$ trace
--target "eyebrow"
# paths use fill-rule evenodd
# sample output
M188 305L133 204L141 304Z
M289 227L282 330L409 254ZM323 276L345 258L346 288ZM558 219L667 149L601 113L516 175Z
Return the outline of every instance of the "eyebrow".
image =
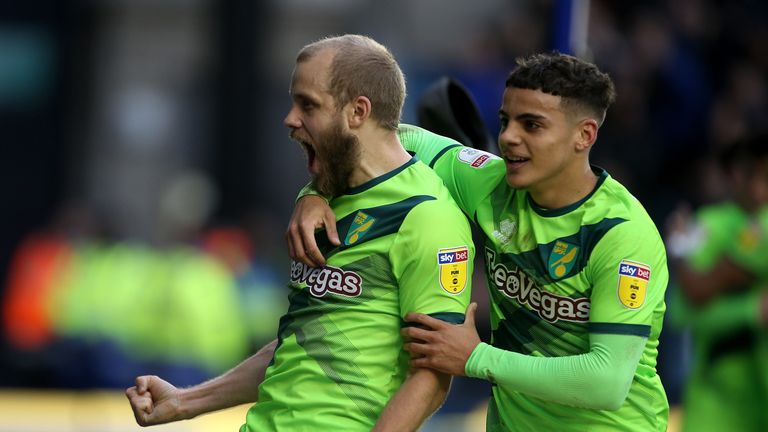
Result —
M300 93L291 93L291 95L292 99L298 102L303 103L307 102L305 103L319 104L319 101L308 95L304 93L298 92Z
M547 117L542 115L530 113L523 113L514 117L515 120L520 121L543 121L547 119ZM498 112L499 116L502 117L509 118L509 116L502 108Z

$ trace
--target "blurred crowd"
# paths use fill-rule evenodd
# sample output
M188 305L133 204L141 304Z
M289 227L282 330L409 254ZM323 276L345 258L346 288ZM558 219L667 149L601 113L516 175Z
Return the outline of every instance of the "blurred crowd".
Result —
M56 205L47 222L21 232L7 255L2 303L3 353L0 357L0 385L11 387L125 388L136 374L158 373L179 385L191 384L224 371L275 335L277 321L287 305L283 289L287 262L281 236L297 187L306 180L298 150L288 143L280 119L289 103L285 91L292 61L288 56L306 42L328 34L365 32L391 47L407 75L409 94L403 121L415 123L419 95L441 76L453 77L470 89L492 136L498 131L497 112L506 75L516 56L556 47L551 23L559 1L491 1L469 5L459 1L329 2L231 2L254 15L238 14L235 6L209 7L206 2L165 2L164 14L147 14L145 2L114 2L111 7L71 1L70 15L86 10L94 39L90 59L94 76L107 76L86 88L94 115L79 114L74 136L91 144L66 147L82 152L83 172L70 173L81 199ZM668 318L662 335L658 367L672 404L717 413L717 398L707 396L706 381L719 391L738 381L754 395L768 393L765 348L765 248L768 243L768 201L759 188L768 186L760 129L768 124L768 3L756 0L695 0L620 2L591 0L589 6L587 37L576 53L595 62L615 79L617 95L590 158L627 186L647 208L669 245L672 282L668 290ZM195 35L167 69L140 63L153 55L161 56L185 35ZM179 166L194 165L214 155L205 175L170 176ZM215 8L222 40L217 44L199 42L216 27L200 18ZM696 276L713 283L705 295L689 287ZM206 103L218 107L213 124L205 124ZM217 72L193 72L214 62L224 64ZM112 181L138 165L129 183ZM740 417L764 428L768 421L744 414ZM151 144L168 136L178 137L168 146ZM221 213L236 223L214 224ZM196 8L196 13L174 14L183 7ZM143 218L135 209L145 209L154 216ZM171 32L163 17L179 25ZM160 178L167 188L150 183ZM751 369L753 380L740 375Z
M174 236L157 245L118 239L101 228L87 210L73 204L60 212L50 225L29 234L17 247L10 264L1 312L4 334L2 386L19 387L87 389L124 388L137 376L147 373L161 375L182 386L196 384L224 372L275 337L279 319L288 305L280 275L251 233L239 226L191 226L176 219Z

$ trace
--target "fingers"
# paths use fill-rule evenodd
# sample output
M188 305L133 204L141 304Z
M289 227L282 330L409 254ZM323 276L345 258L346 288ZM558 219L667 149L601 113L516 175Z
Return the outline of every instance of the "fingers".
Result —
M451 373L446 367L445 365L440 362L433 356L424 356L418 358L412 357L409 363L411 369L430 369L449 374Z
M306 264L305 258L305 254L298 224L292 222L289 226L285 236L288 244L289 254L294 261L303 262Z
M433 332L429 330L422 329L417 327L406 327L402 328L400 332L402 336L411 341L415 340L424 341L431 341Z
M331 243L337 246L341 244L337 231L335 214L328 208L325 214L324 219L324 224L326 228L327 237Z
M313 267L321 267L325 265L325 259L318 247L315 237L315 228L310 226L300 227L300 239L302 244L301 248L305 253L306 260L303 260L304 263Z
M443 321L429 316L424 314L411 312L406 315L404 319L409 322L415 323L427 328L434 330L438 330L443 328L451 324L449 324Z
M129 400L136 422L142 426L147 426L149 423L149 419L154 410L151 394L145 391L140 393L137 386L126 389L126 395Z
M315 246L321 262L310 254L305 247L305 242L315 243L314 238L314 231L305 229L298 224L292 223L291 222L285 236L288 246L289 256L295 261L303 263L311 267L320 267L324 265L324 259Z
M327 207L320 222L314 228L306 227L302 231L301 236L303 243L303 248L305 249L307 258L309 259L314 267L323 267L326 263L325 257L319 249L314 234L316 229L325 228L327 237L330 242L336 246L341 245L336 227L336 221L335 214Z
M285 236L288 245L289 253L292 259L312 267L323 267L326 261L316 244L315 235L315 229L326 228L328 238L335 246L340 244L335 224L336 224L335 215L324 198L316 196L308 195L301 198L297 203Z
M473 302L471 303L470 303L466 311L464 325L468 326L475 327L475 315L478 307L478 303Z
M288 249L290 259L291 258L295 260L296 256L294 251L292 235L291 234L291 230L290 225L284 236L284 241L285 239Z
M140 376L136 378L135 382L135 386L139 394L142 394L146 392L150 386L151 376Z
M295 222L291 222L286 232L285 237L288 247L288 251L291 258L295 261L303 263L311 267L321 267L325 265L325 259L318 247L315 238L315 229L313 225L300 224ZM334 225L334 238L338 244L338 234L336 234ZM334 241L329 231L329 240Z
M423 344L414 342L409 342L404 344L403 343L403 348L411 354L412 354L414 358L418 358L426 356L426 355L429 350L427 346Z

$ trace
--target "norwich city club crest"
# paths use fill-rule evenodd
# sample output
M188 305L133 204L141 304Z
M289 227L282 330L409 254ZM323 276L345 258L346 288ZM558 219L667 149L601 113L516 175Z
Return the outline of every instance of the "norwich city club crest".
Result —
M370 229L376 220L375 218L361 211L358 211L348 232L344 242L345 245L352 245L358 242Z
M570 272L575 262L575 258L577 257L579 248L577 246L561 241L557 241L555 244L549 257L548 268L550 276L554 279L560 279Z

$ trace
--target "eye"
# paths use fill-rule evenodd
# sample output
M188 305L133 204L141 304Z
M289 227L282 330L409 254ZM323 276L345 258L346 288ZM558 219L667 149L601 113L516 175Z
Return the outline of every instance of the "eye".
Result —
M500 124L500 128L502 131L505 130L508 125L509 121L509 119L505 117L500 117L499 120Z
M310 111L315 108L315 104L309 101L306 101L306 100L302 102L301 101L300 106L302 110L307 112Z
M524 128L527 130L535 130L540 128L540 126L537 122L530 120L525 120L523 123Z

